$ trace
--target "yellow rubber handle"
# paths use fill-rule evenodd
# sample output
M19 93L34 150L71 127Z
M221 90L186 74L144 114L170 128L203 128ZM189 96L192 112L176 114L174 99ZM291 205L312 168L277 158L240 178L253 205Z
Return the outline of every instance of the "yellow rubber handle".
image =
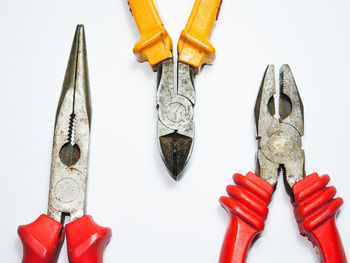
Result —
M184 30L182 32L178 42L178 47L179 61L189 64L194 67L195 72L198 72L202 65L207 64L213 64L215 57L215 50L209 41L210 34L219 11L222 0L196 0L189 19Z
M172 58L172 41L169 35L163 25L158 13L152 0L129 0L130 9L134 17L140 33L141 38L135 45L133 50L136 57L140 62L148 61L154 70L156 70L156 65L160 62L168 58Z

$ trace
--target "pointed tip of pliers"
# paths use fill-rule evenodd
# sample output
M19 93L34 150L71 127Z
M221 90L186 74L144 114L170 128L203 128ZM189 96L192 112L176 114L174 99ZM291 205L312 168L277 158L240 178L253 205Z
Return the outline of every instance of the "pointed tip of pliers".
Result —
M159 139L160 148L162 157L165 164L172 178L177 181L181 178L181 174L183 171L190 157L192 149L193 143L193 139L187 136L179 134L176 132L170 134L162 136Z
M82 107L87 113L89 124L90 124L91 113L90 96L90 92L88 72L86 43L85 36L84 26L82 24L78 24L75 33L67 66L61 95L58 106L57 114L62 110L61 108L64 100L69 100L73 108L74 106L78 107ZM78 103L80 105L74 105Z

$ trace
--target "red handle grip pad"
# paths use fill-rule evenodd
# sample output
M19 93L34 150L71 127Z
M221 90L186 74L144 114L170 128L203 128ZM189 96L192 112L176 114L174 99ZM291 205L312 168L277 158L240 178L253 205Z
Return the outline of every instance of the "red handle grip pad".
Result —
M91 216L84 216L66 225L65 229L64 229L60 223L44 214L31 224L20 226L18 228L18 233L21 239L23 246L23 259L22 263L56 263L58 259L59 253L63 243L65 230L67 238L68 255L70 263L103 263L103 251L111 237L111 229L102 227L96 224L93 220Z
M23 225L18 227L18 233L21 239L23 246L23 258L22 263L52 263L56 262L63 242L64 236L62 225L58 222L44 214L32 223L27 225Z
M268 205L270 202L274 187L251 172L246 175L236 174L232 177L236 185L230 185L227 187L227 191L230 197L221 196L220 201L221 205L226 209L231 218L230 224L226 232L222 248L219 263L244 263L246 258L248 249L253 238L264 229L264 222L268 213Z
M111 229L99 226L94 221L91 216L86 215L66 225L66 230L68 253L69 263L103 263L103 253L105 248L111 237Z
M294 184L292 189L294 194L294 202L292 201L294 208L294 212L301 235L306 236L320 252L322 263L345 263L347 262L344 250L339 233L335 224L335 216L343 201L340 197L334 199L336 192L335 187L326 187L330 179L328 175L319 176L315 173L306 177L301 181Z

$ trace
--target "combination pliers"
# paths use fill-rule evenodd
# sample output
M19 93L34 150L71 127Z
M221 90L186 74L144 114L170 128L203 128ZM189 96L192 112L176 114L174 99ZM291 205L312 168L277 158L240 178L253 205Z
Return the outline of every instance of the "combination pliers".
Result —
M19 226L17 230L23 245L23 263L53 263L57 261L64 238L66 234L69 263L85 263L89 262L102 263L104 249L111 237L111 229L99 226L94 221L91 216L85 214L88 161L91 115L90 95L84 26L78 24L74 38L60 98L56 114L52 156L48 208L47 215L43 214L31 224ZM65 217L70 217L70 222L64 227Z
M178 44L177 85L174 82L174 69L172 47L172 40L163 25L158 13L152 0L129 0L130 9L136 21L141 37L141 38L135 45L133 50L137 58L141 62L148 61L154 71L158 72L157 94L158 124L158 142L161 155L164 162L171 176L177 181L189 159L192 151L194 139L195 127L193 119L195 99L194 75L198 73L203 64L213 64L215 57L215 49L208 41L214 22L218 15L222 0L196 0L189 19L179 39Z
M257 98L255 108L255 116L258 146L256 168L255 174L250 172L245 176L236 173L233 178L236 185L228 185L227 190L229 197L224 196L220 198L221 204L227 211L231 219L223 244L219 263L244 263L246 258L248 249L254 237L264 229L264 222L267 217L269 204L278 180L278 173L282 172L286 190L290 198L301 235L306 236L312 243L322 263L347 263L346 257L339 233L335 224L335 216L343 201L340 197L335 198L336 189L328 184L330 179L328 175L320 176L316 173L306 176L304 167L305 159L301 138L304 133L304 118L303 105L292 73L288 65L283 65L280 70L279 119L275 118L275 106L274 95L276 94L274 66L270 65L266 71Z

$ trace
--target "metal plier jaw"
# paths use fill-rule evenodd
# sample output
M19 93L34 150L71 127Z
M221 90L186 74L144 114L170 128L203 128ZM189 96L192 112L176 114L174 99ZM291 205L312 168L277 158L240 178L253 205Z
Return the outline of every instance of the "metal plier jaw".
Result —
M283 170L285 187L289 195L300 234L307 237L312 243L322 263L348 263L338 230L335 224L335 217L339 208L344 203L341 197L335 197L336 189L332 186L327 186L330 180L328 175L319 176L315 173L305 177L304 164L304 152L301 148L302 143L301 138L304 134L303 113L303 106L291 71L288 65L282 65L280 72L279 119L275 118L275 105L274 96L276 92L274 66L268 66L265 73L255 106L255 115L258 145L256 175L250 172L245 176L241 174L236 174L232 177L236 185L229 185L226 189L229 196L222 196L219 201L229 214L231 219L223 243L219 263L242 263L246 262L248 250L256 237L264 228L266 219L268 215L268 207L277 183L279 170Z
M173 47L173 43L161 20L153 0L128 0L129 5L140 33L140 39L135 45L133 49L136 58L141 62L148 61L154 71L158 71L157 107L159 115L158 122L158 144L162 158L169 172L173 179L178 180L191 155L194 139L193 108L195 104L195 89L193 83L193 76L199 72L200 68L204 65L212 65L215 59L215 50L209 39L214 23L218 17L220 10L222 0L195 0L190 16L184 29L181 33L177 46L178 55L177 72L177 86L174 82Z
M192 151L195 131L195 127L193 119L195 100L195 90L193 82L194 76L193 70L190 65L182 62L178 62L177 67L177 85L174 85L174 65L172 59L167 59L159 65L158 74L157 103L158 115L158 143L162 158L171 176L176 180L186 165L190 157Z
M86 46L83 25L77 27L68 63L63 86L57 109L52 154L48 215L60 223L65 215L69 215L73 221L81 217L85 214L85 202L89 147L91 113L90 94L87 63Z
M304 164L305 157L304 152L301 147L302 143L301 137L304 133L303 105L292 73L288 65L282 65L280 72L279 114L279 119L275 118L275 110L274 95L276 94L275 73L274 66L271 65L267 67L259 92L255 107L255 117L257 129L258 150L257 155L257 169L256 174L269 183L274 186L278 183L278 172L282 169L287 189L289 193L295 182L299 181L305 177Z

